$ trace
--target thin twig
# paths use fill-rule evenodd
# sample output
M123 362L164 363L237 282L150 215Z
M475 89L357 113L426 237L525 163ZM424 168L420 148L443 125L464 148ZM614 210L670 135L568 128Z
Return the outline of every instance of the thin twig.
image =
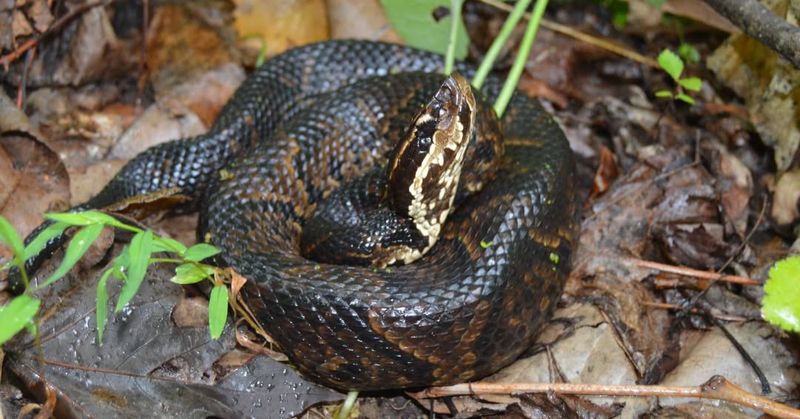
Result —
M646 301L641 303L641 305L658 309L671 310L680 310L683 308L681 306L674 304L655 302L650 301ZM722 314L712 314L713 318L731 322L743 322L749 319L739 316L734 316ZM707 314L699 309L694 308L689 311L692 314Z
M747 244L763 220L767 206L767 200L765 197L762 208L756 221L752 228L745 237L742 242L724 264L717 270L718 274L725 270L735 259L741 252ZM694 307L700 299L704 297L708 290L714 285L714 280L705 288L691 298L683 311L676 316L679 317L683 317L686 313L686 311Z
M660 68L656 60L636 52L605 39L594 36L581 32L569 27L546 19L542 19L541 26L553 31L570 37L588 44L608 51L648 66L654 68ZM480 0L481 2L496 8L506 11L512 11L513 7L497 0ZM525 13L525 18L530 20L530 13Z
M763 284L750 278L734 275L729 275L699 270L681 266L669 265L651 261L636 259L632 259L633 263L640 268L658 270L656 271L671 273L690 277L715 281L720 281L745 285L757 286Z
M18 87L17 98L17 102L16 104L18 109L23 109L26 100L27 92L27 84L30 71L33 62L36 54L36 48L34 47L29 50L26 54L21 80Z
M412 393L411 396L418 399L435 398L460 395L467 396L496 394L511 395L527 393L551 393L582 395L695 398L722 400L759 410L767 414L781 418L800 418L800 411L764 397L752 394L730 382L721 376L714 376L704 384L693 387L671 386L622 385L577 384L565 383L493 383L481 382L461 384L445 387L432 387L417 393Z
M768 395L771 391L769 381L759 366L746 350L736 338L719 319L712 318L710 319L723 333L743 358L746 364L748 364L757 376L761 385L762 391L762 395Z
M37 36L26 41L13 51L1 57L0 58L0 64L8 71L9 65L27 51L32 48L38 45L43 39L61 28L70 21L79 15L92 8L110 3L110 0L101 0L86 3L78 6L58 19L43 32Z

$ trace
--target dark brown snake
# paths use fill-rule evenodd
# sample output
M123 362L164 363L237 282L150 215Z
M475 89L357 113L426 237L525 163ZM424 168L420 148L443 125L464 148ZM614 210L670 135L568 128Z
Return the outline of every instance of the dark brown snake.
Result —
M333 41L296 48L269 60L242 84L207 134L155 146L130 161L99 195L80 208L101 208L134 196L175 188L192 200L187 207L201 211L198 235L222 249L220 261L249 279L241 294L262 325L299 370L311 379L339 389L377 390L451 384L481 378L510 363L526 349L555 308L570 267L576 227L572 152L560 128L536 101L516 92L499 126L485 101L480 98L475 133L467 155L455 202L457 206L442 227L440 237L427 254L415 263L384 268L326 264L307 259L300 255L301 229L319 201L340 184L355 180L388 163L389 155L419 108L429 101L442 82L440 56L397 45L363 41ZM500 89L497 80L489 79L481 95L492 100ZM458 70L469 77L472 68L459 64Z

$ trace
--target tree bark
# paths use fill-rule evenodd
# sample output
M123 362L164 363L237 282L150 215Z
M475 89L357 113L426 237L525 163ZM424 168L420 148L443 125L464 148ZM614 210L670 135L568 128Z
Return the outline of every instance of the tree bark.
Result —
M714 9L744 31L748 35L764 44L792 63L795 67L800 69L800 29L774 14L757 0L704 0Z

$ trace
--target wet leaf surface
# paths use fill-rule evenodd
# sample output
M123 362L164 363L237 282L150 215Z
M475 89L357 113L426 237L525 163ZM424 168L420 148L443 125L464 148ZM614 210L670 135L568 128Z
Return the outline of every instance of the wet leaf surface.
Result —
M67 417L86 416L100 417L117 416L135 416L146 410L161 417L213 416L226 417L261 416L266 408L276 416L287 417L297 414L317 402L338 400L344 397L340 393L306 382L288 366L262 356L252 358L244 365L229 372L216 366L217 362L234 349L233 333L228 325L221 340L210 340L207 327L179 327L173 320L173 309L183 298L183 290L166 282L171 273L170 267L159 267L150 271L140 292L119 315L110 314L103 345L98 345L94 324L94 281L85 281L78 275L71 275L41 296L48 311L41 326L44 366L33 359L29 340L19 340L6 347L6 368L23 381L27 389L35 392L43 379L57 391L59 399L57 414ZM109 285L111 300L115 300L120 285L114 280ZM100 269L93 269L87 276L99 275Z

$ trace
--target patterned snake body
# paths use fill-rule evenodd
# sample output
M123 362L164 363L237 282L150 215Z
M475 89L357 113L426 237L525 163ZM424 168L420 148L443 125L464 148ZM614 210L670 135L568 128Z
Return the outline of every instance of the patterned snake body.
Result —
M475 144L471 147L456 198L457 209L449 215L437 242L423 258L411 264L382 269L319 263L300 256L301 228L319 200L336 187L386 163L398 135L441 83L441 56L397 45L363 41L333 41L296 48L269 60L243 83L208 134L158 145L133 159L87 207L101 208L130 197L177 187L201 213L198 235L223 249L221 260L249 279L241 294L263 326L300 371L316 381L341 389L376 390L449 384L483 377L510 363L525 350L554 309L569 270L576 228L572 153L562 131L536 101L516 92L499 126L485 102L477 118ZM496 96L499 84L490 78L482 93L490 99ZM504 140L483 140L501 130ZM469 76L472 69L462 65L458 70Z

